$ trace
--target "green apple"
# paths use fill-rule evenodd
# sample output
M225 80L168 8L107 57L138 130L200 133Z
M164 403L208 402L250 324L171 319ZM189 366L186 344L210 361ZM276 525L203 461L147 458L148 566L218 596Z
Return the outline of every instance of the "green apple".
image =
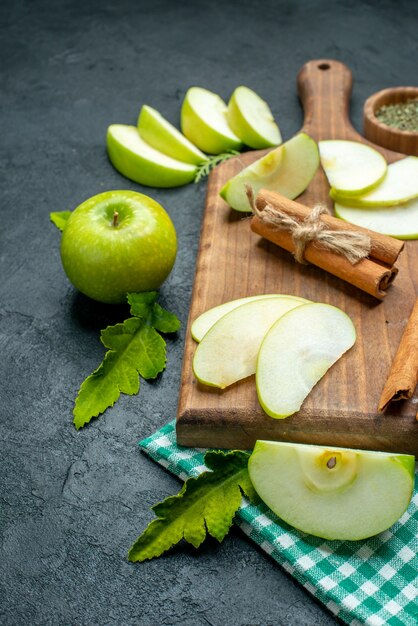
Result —
M184 185L193 181L197 171L197 166L176 160L153 148L141 138L136 127L122 124L110 125L107 132L107 149L110 160L115 168L124 176L142 185L156 187L175 187Z
M304 191L311 181L319 166L319 154L316 142L304 133L300 133L284 144L273 150L263 157L244 169L225 184L220 193L223 199L235 210L246 212L251 210L245 187L250 184L255 196L261 188L278 192L290 199L294 199Z
M349 317L341 310L331 305L320 303L308 303L295 308L284 315L272 326L263 339L259 352L256 368L256 385L259 402L266 413L273 418L284 418L298 411L304 400L314 386L324 375L329 368L355 343L356 337L355 329Z
M145 105L141 108L138 120L137 127L141 138L153 148L177 160L194 165L198 165L208 160L206 155L197 148L171 124L156 110L149 106Z
M369 191L378 185L386 175L387 167L386 161L382 155L370 146L359 142L343 140L326 140L318 142L321 163L330 184L339 194L350 195L360 195Z
M191 335L196 342L200 342L209 329L223 316L234 309L243 304L257 300L275 297L278 295L276 294L262 294L260 295L250 296L228 301L212 308L208 309L194 320L191 326ZM281 295L283 298L288 297L299 300L305 303L309 301L295 296L289 296Z
M359 207L372 207L391 206L404 203L414 198L418 197L418 157L413 156L409 156L388 166L386 175L380 184L369 192L359 196L347 196L335 189L331 188L330 194L333 199L340 204Z
M72 212L64 229L61 242L61 258L64 269L71 283L84 294L95 300L106 303L119 303L126 302L126 293L148 291L158 289L169 274L174 264L177 248L175 228L169 216L162 206L146 195L130 191L108 191L95 196L85 201Z
M396 522L405 512L412 497L414 482L414 457L409 455L269 441L257 441L248 464L249 475L255 489L260 497L274 513L287 523L306 533L330 540L345 540L356 541L370 537L386 530Z
M232 150L241 150L242 142L231 129L227 120L227 107L224 101L216 94L208 90L198 87L191 87L187 92L181 110L181 128L184 135L196 146L201 150L210 154L218 154Z
M255 300L242 304L224 315L209 329L197 347L193 360L193 373L201 383L223 389L237 381L254 374L259 348L264 336L273 323L288 311L305 303L304 299L288 296L272 296L268 298Z
M334 207L336 215L340 218L355 225L367 228L376 232L401 239L418 239L418 197L404 204L390 207L380 207L362 208L346 206L336 203Z
M259 97L254 91L244 86L240 86L235 89L229 101L228 106L227 118L230 126L233 131L242 141L246 145L255 149L261 149L276 146L281 144L282 140L280 132L269 107L266 102Z

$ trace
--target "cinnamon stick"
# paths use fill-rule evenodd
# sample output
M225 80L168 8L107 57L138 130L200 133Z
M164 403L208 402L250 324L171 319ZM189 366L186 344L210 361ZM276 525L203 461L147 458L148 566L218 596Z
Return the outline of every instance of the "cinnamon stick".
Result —
M410 316L392 365L389 375L381 395L378 407L379 412L383 412L391 401L395 401L403 399L410 399L414 392L417 383L418 369L418 298L417 298Z
M371 243L370 257L380 261L391 266L395 263L400 253L404 247L404 242L359 226L353 225L331 215L323 214L321 219L327 226L331 230L354 232L360 232L369 236ZM255 201L256 208L261 211L268 205L297 219L302 222L310 214L310 208L291 200L276 192L263 189L257 194Z
M383 299L386 294L386 290L393 281L398 271L396 267L386 267L369 259L364 259L353 265L344 257L338 254L316 247L314 243L308 243L304 252L304 256L307 261L342 279L379 299ZM255 233L292 253L295 251L295 245L291 234L285 231L275 230L255 215L251 221L251 228Z
M403 247L404 243L390 237L355 227L329 215L321 215L320 220L325 222L330 231L357 233L366 231L370 242L370 256L373 252L374 258L364 258L354 264L341 254L321 247L318 242L312 241L306 244L303 254L305 260L340 278L380 300L385 297L387 289L396 277L398 270L392 263L399 255ZM310 214L310 209L277 193L268 191L262 190L252 202L256 213L251 219L251 230L261 236L290 252L294 253L296 248L294 238L289 231L277 228L267 220L263 220L263 212L267 207L271 210L292 216L302 223Z

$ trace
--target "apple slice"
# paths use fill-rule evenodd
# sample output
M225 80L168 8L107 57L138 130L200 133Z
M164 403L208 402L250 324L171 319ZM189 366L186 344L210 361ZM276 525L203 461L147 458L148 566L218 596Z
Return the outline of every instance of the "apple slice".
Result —
M197 170L196 166L175 160L150 146L141 138L136 127L127 125L115 124L108 127L107 135L107 149L110 160L115 168L123 175L133 181L146 186L159 187L175 187L187 184L194 180Z
M208 160L207 156L197 148L185 137L155 109L147 105L143 105L140 112L137 125L140 137L152 147L173 158L186 163L198 165Z
M338 203L358 207L391 206L401 204L418 196L418 157L413 156L409 156L388 166L386 175L383 180L377 187L365 194L358 196L348 196L343 194L337 190L332 188L330 192L331 197Z
M259 496L273 512L287 523L304 532L329 540L361 540L382 532L394 524L406 510L413 494L415 457L408 455L268 441L257 441L249 461L248 469L251 481Z
M280 317L292 309L304 305L300 299L287 296L273 296L243 304L222 316L210 329L204 336L201 342L197 347L193 361L193 371L199 382L222 389L241 379L245 378L255 372L258 351L264 336L273 323Z
M283 316L270 328L261 345L256 367L256 382L258 397L262 407L268 415L274 418L284 418L298 411L304 400L314 386L332 365L354 344L356 337L355 329L349 317L341 310L331 305L320 303L311 303L302 305Z
M268 298L277 297L277 294L263 294L259 295L251 296L241 298L226 302L209 309L196 318L191 326L191 335L195 341L200 342L211 327L222 317L229 312L241 305L258 300ZM310 301L296 296L281 295L280 298L289 298L300 301L302 303L307 303Z
M181 128L183 133L192 143L205 152L212 154L219 154L231 150L239 150L243 147L241 140L237 137L228 124L227 117L227 107L224 101L216 94L208 90L198 87L191 87L187 92L181 110Z
M383 156L370 146L359 142L344 140L325 140L318 143L322 167L323 167L331 187L339 191L336 193L347 195L363 194L377 186L383 179L387 170L387 163Z
M402 205L398 205L391 207L380 207L366 208L350 207L335 203L334 209L337 216L342 219L358 226L364 227L379 233L402 239L418 239L418 197Z
M257 149L272 147L281 144L282 140L280 132L269 107L266 102L259 97L254 91L244 86L240 86L235 89L229 101L227 118L230 126L233 131L242 141L246 145L252 148Z
M251 210L244 186L251 185L255 196L261 188L264 188L278 192L290 199L294 199L304 191L312 179L319 166L319 154L316 142L304 133L300 133L284 144L273 150L263 157L244 169L225 184L220 193L223 199L235 210L246 212Z

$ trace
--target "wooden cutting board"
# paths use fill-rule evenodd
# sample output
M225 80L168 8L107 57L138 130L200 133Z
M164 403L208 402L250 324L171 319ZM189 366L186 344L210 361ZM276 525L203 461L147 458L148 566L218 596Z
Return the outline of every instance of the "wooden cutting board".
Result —
M418 454L417 395L409 402L392 403L384 415L377 413L378 400L418 291L418 242L408 241L398 261L399 273L383 303L315 267L298 265L291 255L252 233L247 218L229 208L218 193L227 180L267 151L247 153L231 159L210 174L185 346L177 422L177 437L180 445L188 446L250 449L258 438ZM311 392L297 414L281 420L272 419L263 412L257 400L254 375L222 391L198 384L192 372L192 360L196 345L190 334L190 324L200 314L209 308L232 299L263 293L290 294L338 306L350 316L357 330L357 344L333 366ZM298 90L305 114L303 130L315 139L348 139L368 143L351 125L348 112L352 85L352 72L343 64L333 60L318 60L305 63L298 76ZM305 193L297 200L309 206L322 202L332 207L328 194L330 188L321 169ZM403 155L377 147L390 163L399 160Z

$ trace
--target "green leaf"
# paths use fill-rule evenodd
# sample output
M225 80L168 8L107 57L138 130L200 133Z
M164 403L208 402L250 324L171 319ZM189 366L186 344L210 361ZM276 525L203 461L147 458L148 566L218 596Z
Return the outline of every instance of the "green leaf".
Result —
M71 211L62 211L60 212L51 212L50 215L50 221L62 232L71 214Z
M226 161L232 157L240 154L239 151L231 150L224 153L217 155L212 155L198 167L195 177L194 182L199 183L203 178L207 177L213 168L221 163Z
M132 395L138 393L140 386L140 376L145 379L153 379L166 368L166 343L157 331L172 332L178 328L179 323L176 317L156 304L157 292L147 292L142 294L129 294L128 300L131 305L131 311L136 317L129 318L122 323L110 326L101 332L101 341L108 350L102 363L81 385L73 410L75 427L79 429L113 405L118 399L121 393Z
M233 518L241 503L243 493L252 500L256 500L256 494L250 480L247 467L249 454L241 451L222 452L212 451L205 454L205 464L212 471L204 472L196 478L188 478L178 495L169 497L151 508L157 516L148 526L129 551L128 557L130 561L141 561L158 557L180 541L184 539L195 547L199 547L206 537L208 533L221 542L228 532L233 522Z
M148 322L159 331L165 333L169 333L176 332L180 327L180 320L173 314L162 308L159 304L155 302L157 296L157 292L148 292L146 293L130 293L127 297L131 308L130 310L132 315L143 318L147 318ZM154 293L156 297L152 297Z

